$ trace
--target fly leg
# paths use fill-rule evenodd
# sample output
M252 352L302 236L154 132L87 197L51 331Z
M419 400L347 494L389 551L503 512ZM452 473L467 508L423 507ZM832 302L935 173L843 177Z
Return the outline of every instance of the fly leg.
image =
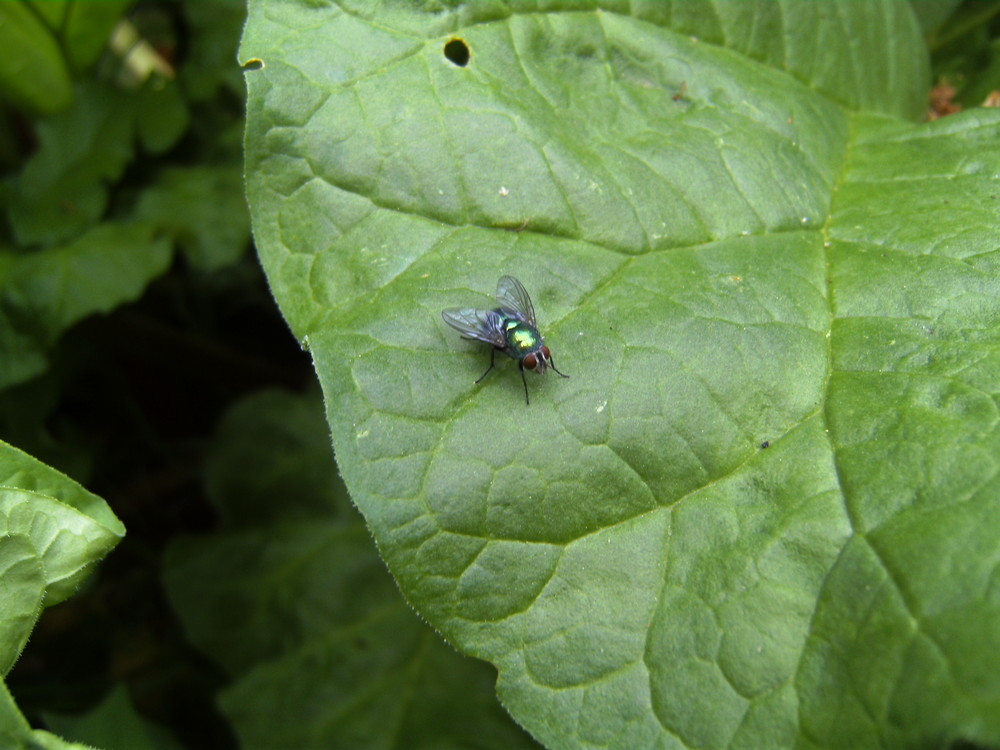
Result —
M519 362L519 366L522 377L522 382L523 382L526 400L526 405L530 405L530 403L524 370L523 360Z
M549 361L549 367L562 377L565 378L569 378L568 375L562 373L555 367L554 362L550 356Z
M498 350L495 348L491 348L491 363L489 367L483 374L480 378L475 381L475 385L476 384L480 383L493 368L494 364L495 352Z

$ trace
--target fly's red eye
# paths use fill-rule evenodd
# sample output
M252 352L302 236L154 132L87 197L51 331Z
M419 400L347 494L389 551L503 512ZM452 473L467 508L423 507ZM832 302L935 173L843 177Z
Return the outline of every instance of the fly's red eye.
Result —
M523 361L523 366L530 370L534 370L537 365L537 360L535 354L528 354Z
M550 349L546 346L542 346L541 349L543 356L545 360L551 359Z

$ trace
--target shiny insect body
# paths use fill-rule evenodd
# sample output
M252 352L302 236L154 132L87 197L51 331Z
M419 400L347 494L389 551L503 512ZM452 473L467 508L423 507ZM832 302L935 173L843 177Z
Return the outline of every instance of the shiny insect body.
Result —
M502 276L498 282L496 296L498 307L490 310L471 308L449 308L442 312L442 319L468 339L481 341L492 346L490 366L476 382L481 382L495 365L495 352L499 351L518 361L525 392L526 404L530 403L524 369L543 374L550 368L562 377L569 377L558 370L554 365L550 351L538 330L533 306L527 291L517 279L511 276Z

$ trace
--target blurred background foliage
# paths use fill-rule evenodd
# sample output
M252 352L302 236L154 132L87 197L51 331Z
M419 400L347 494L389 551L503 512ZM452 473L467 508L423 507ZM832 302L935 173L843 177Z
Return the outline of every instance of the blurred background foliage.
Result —
M290 675L241 681L249 651L273 655L285 646L264 639L241 652L199 612L199 601L230 602L235 596L211 570L233 577L255 563L254 551L278 523L292 546L341 538L332 565L348 569L371 600L345 606L344 623L358 622L360 604L381 606L387 641L371 626L364 638L341 632L343 661L395 645L427 650L425 632L398 597L336 475L311 366L279 317L254 256L242 183L243 78L235 57L246 8L239 1L0 3L0 301L0 437L66 473L106 499L129 533L78 595L46 612L6 682L28 720L65 736L111 747L236 747L258 731L247 694L290 683ZM948 87L947 106L978 106L1000 87L1000 3L914 1L934 54L935 81ZM451 653L434 636L435 670L481 670L468 678L482 713L468 712L470 737L504 716L491 697L491 673ZM301 581L295 600L321 601L324 583ZM510 726L493 730L498 747L528 742ZM387 659L369 693L386 695L394 666ZM190 534L221 533L209 549ZM310 624L300 622L293 637L306 638ZM230 616L251 616L237 606Z
M253 255L242 183L242 135L245 92L236 52L246 10L242 2L132 2L0 3L0 40L5 50L0 77L0 437L66 473L106 499L128 528L127 538L77 596L45 613L7 683L30 722L83 740L88 723L147 731L150 727L124 708L132 705L188 747L234 747L234 733L214 707L214 692L226 681L222 670L187 643L161 583L163 550L178 534L216 528L221 519L208 500L203 466L220 418L233 403L268 386L303 392L313 381L309 360L287 333ZM142 747L133 733L120 747Z

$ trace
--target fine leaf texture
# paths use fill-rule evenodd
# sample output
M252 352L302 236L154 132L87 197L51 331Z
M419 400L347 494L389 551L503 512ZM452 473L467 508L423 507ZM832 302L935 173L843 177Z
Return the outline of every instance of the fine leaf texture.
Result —
M11 446L0 442L0 677L5 676L20 654L43 607L57 604L73 593L96 562L105 556L124 535L124 528L104 502L65 476ZM18 709L5 684L0 680L0 747L13 748L83 749L83 745L68 743L45 731L33 730Z
M3 604L0 617L0 675L5 675L18 657L43 606L53 606L71 595L93 565L111 550L124 534L124 528L103 501L58 472L5 443L0 443L0 595Z
M499 698L518 721L550 748L937 747L955 741L1000 744L999 426L1000 283L996 228L1000 214L1000 115L988 110L917 126L927 69L918 23L903 3L474 3L454 6L348 2L322 7L289 1L252 2L240 59L248 66L247 187L258 248L277 300L294 333L313 352L342 473L404 595L451 643L497 666ZM532 295L543 334L567 380L528 374L532 405L525 406L516 364L501 356L486 380L487 347L461 340L439 317L446 306L491 307L496 279L518 276Z
M10 535L0 538L0 599L5 607L0 622L0 675L6 675L21 652L40 612L45 591L45 578L42 561L32 541L21 535ZM4 496L0 501L6 505Z

